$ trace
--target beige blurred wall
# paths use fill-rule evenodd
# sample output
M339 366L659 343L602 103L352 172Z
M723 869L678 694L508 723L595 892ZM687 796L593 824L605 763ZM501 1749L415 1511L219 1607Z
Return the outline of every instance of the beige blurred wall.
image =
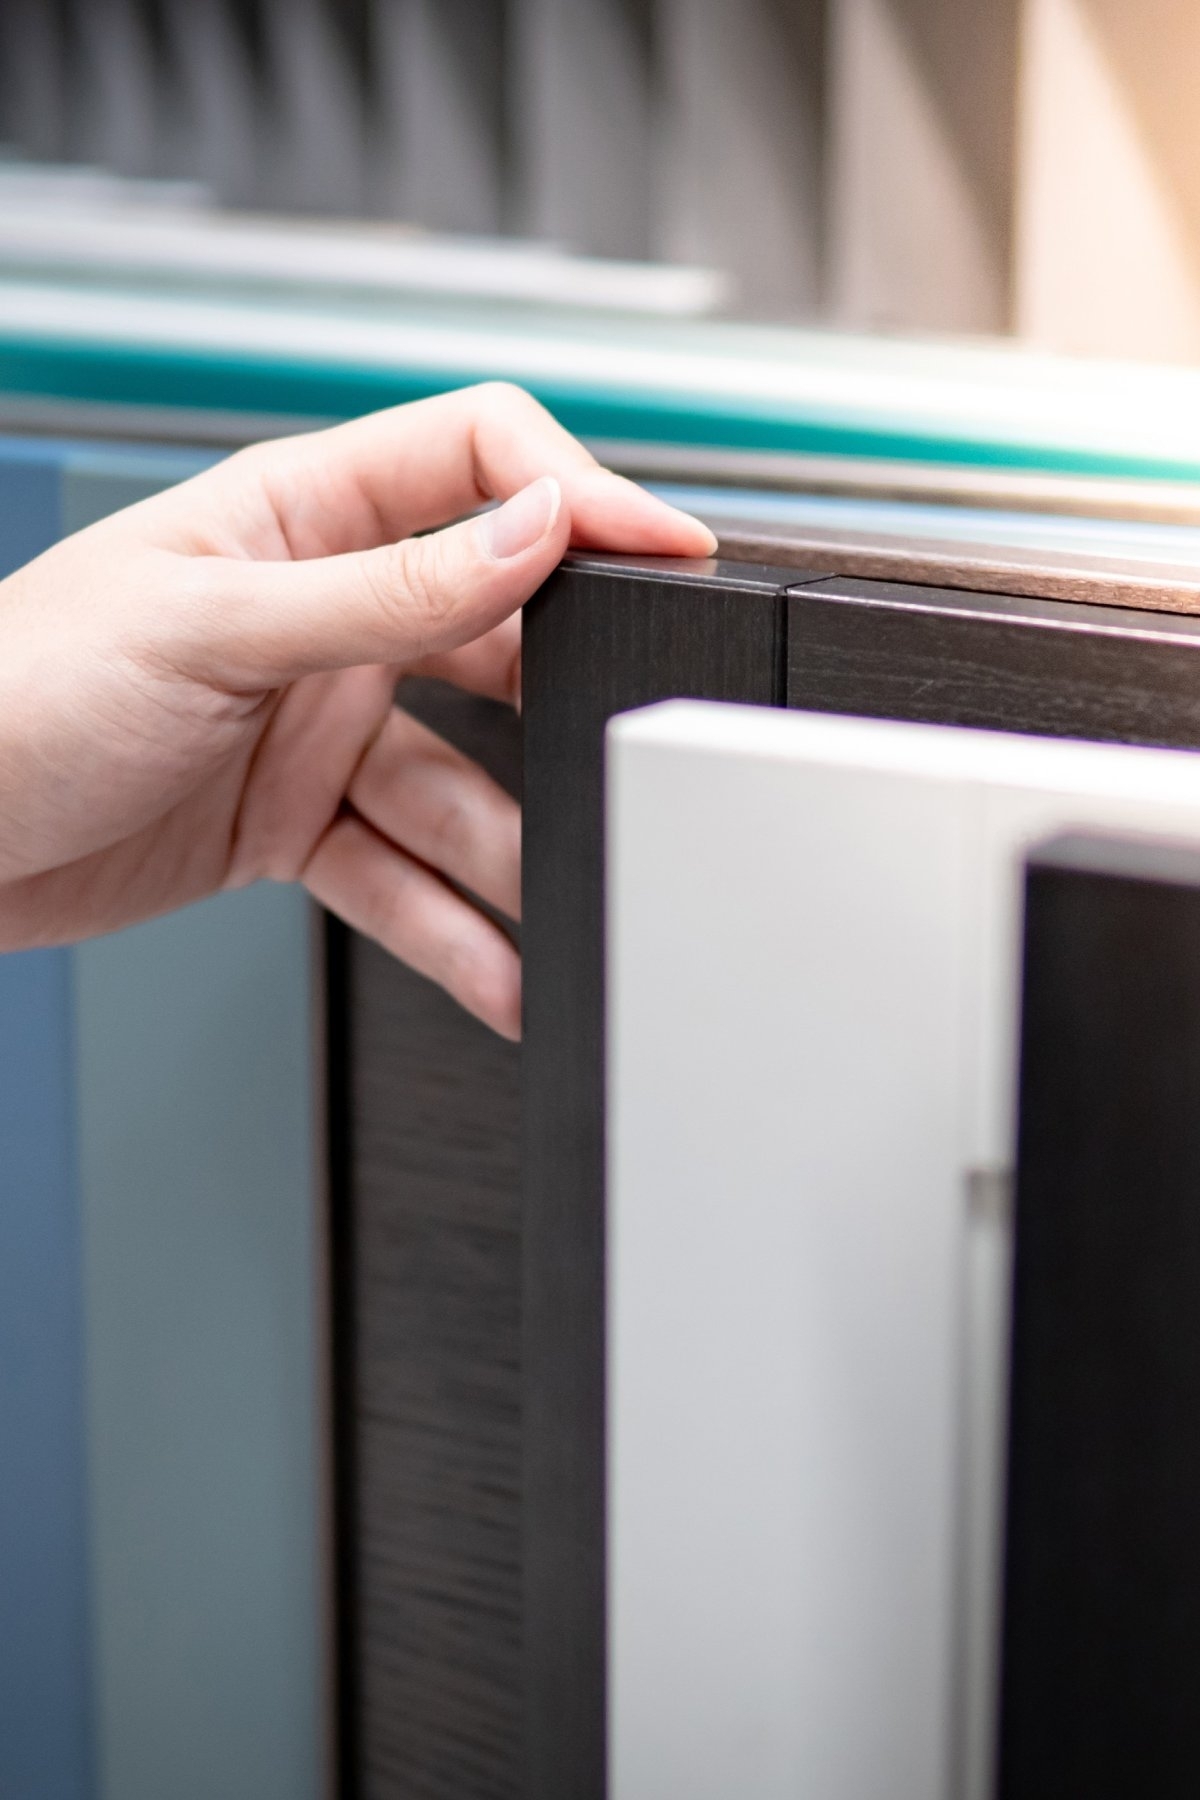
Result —
M1184 0L1028 0L1022 39L1014 258L1014 328L1031 341L1066 350L1192 361L1200 357L1200 116L1195 103L1200 67L1200 7Z
M827 257L829 311L847 324L925 330L1012 331L1028 341L1065 351L1186 361L1200 359L1200 11L1195 0L938 0L833 0L829 86L832 125Z

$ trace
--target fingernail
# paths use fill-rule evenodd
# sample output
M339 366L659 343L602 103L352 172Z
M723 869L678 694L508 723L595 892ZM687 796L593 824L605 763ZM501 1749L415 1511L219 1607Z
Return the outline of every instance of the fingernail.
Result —
M718 538L709 526L695 516L656 496L663 508L679 524L689 529L697 543L693 554L712 556L716 554L718 547Z
M497 509L484 515L480 523L481 542L486 553L499 560L512 558L533 547L547 534L556 520L561 503L561 491L558 480L543 476L522 490Z

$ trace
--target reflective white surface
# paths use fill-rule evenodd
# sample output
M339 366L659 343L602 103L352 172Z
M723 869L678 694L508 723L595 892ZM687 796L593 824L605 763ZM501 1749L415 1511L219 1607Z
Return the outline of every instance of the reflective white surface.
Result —
M990 1761L1008 1264L1007 1226L986 1173L1011 1165L1021 861L1026 845L1068 826L1093 825L1200 838L1200 759L1188 755L677 702L617 721L610 733L609 1440L611 1791L615 1799L922 1800L987 1794Z

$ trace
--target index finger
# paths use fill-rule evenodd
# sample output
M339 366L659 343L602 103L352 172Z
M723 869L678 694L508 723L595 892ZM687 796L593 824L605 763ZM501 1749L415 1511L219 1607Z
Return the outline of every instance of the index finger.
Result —
M251 454L262 488L291 557L303 558L370 549L445 523L493 500L504 500L544 474L558 479L573 522L573 540L578 546L650 554L704 556L712 554L716 541L708 528L606 469L530 395L505 383L490 383L369 415L349 423L257 447ZM232 473L244 459L235 458L222 468Z

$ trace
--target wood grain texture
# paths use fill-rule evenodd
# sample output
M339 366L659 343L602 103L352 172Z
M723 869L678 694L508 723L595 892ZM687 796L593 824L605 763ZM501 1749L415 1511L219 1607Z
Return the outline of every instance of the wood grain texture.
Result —
M518 1137L519 1052L458 1010L446 996L372 944L334 926L331 987L335 1390L339 1484L341 1791L344 1800L512 1800L520 1794L520 1187ZM404 703L519 791L519 726L507 710L426 684L409 684Z
M1200 1227L1195 1206L1200 1177L1200 853L1133 840L1078 836L1053 842L1030 860L1026 892L999 1800L1075 1795L1106 1800L1146 1793L1158 1800L1189 1800L1200 1789L1200 1537L1195 1528L1200 1499Z
M524 942L526 962L524 1105L524 1581L526 1800L601 1800L605 1790L604 1315L603 732L611 714L675 695L777 705L783 698L781 572L723 565L593 559L569 560L526 611L525 644L525 803Z
M706 520L717 533L722 557L821 571L842 576L1094 605L1200 615L1200 570L1194 566L1020 547L989 541L985 525L974 543L794 526L752 525L706 513Z
M486 1035L438 993L357 938L334 934L333 1055L342 1631L344 1796L529 1796L529 1800L600 1800L604 1790L603 728L612 712L681 695L1139 742L1200 745L1200 620L835 578L740 564L677 564L594 557L570 559L527 610L525 669L525 858L526 1045L522 1057ZM504 745L514 786L512 721L496 708L425 688L418 710L468 749L493 757ZM524 1092L518 1133L518 1063Z
M788 704L806 709L1122 742L1187 747L1200 746L1200 624L1197 620L1018 598L836 579L793 589L788 602Z
M524 1281L526 1790L532 1800L598 1800L604 1790L604 1388L602 732L611 713L671 695L781 702L780 569L716 564L675 568L582 558L562 570L528 612L526 648L526 1012ZM821 579L788 587L787 703L824 710L1150 742L1200 742L1200 624L1194 621L958 592Z

